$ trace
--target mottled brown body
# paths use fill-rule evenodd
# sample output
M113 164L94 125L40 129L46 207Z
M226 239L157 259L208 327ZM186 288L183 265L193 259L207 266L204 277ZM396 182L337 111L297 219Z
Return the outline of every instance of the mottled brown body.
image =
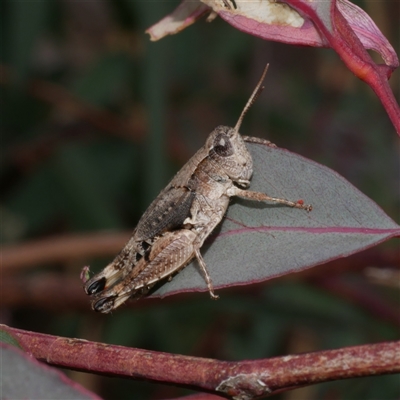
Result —
M140 220L130 240L114 260L102 271L87 281L84 286L86 293L92 296L92 306L94 310L106 313L116 308L130 297L139 297L145 295L154 284L177 273L196 257L202 270L212 298L218 298L214 293L212 283L200 251L205 240L221 221L228 207L230 197L235 196L243 197L259 201L267 200L281 203L293 207L310 210L311 206L304 205L301 201L296 202L270 197L265 194L246 190L250 185L250 180L253 173L253 161L238 130L245 113L259 93L261 84L266 72L266 68L262 77L235 127L219 126L209 136L205 144L186 164L151 204ZM248 138L249 141L261 141L258 139ZM268 141L261 142L271 145Z

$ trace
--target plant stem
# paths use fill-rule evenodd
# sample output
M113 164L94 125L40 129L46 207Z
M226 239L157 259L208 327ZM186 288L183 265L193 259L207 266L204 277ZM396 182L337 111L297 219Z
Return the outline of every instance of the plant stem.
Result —
M80 339L73 339L26 331L2 325L0 329L10 335L20 343L21 347L39 360L55 366L106 375L153 381L187 387L220 395L233 397L238 396L258 397L299 386L340 379L396 373L400 373L400 341L349 347L333 350L248 361L230 362L165 353L93 342Z

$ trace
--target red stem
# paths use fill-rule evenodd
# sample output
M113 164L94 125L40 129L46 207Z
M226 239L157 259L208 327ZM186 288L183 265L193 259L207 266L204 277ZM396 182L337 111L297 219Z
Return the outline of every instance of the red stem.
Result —
M38 265L55 263L97 257L106 257L117 253L128 240L132 233L130 232L112 232L89 234L56 236L2 247L2 274L14 274L30 267Z
M340 379L395 373L400 373L400 342L388 342L289 356L249 361L230 362L157 352L74 339L60 337L21 330L1 325L0 329L6 332L19 342L21 347L38 359L51 365L100 374L161 382L191 388L225 396L239 396L258 397L299 386Z
M285 0L286 3L293 7L312 21L321 33L327 40L331 48L335 50L349 69L358 77L369 85L374 91L379 98L394 126L400 136L400 108L387 81L393 69L388 66L376 65L342 14L338 11L335 0L331 0L332 4L331 9L331 20L332 26L330 30L326 23L319 16L310 3L303 0Z
M400 109L388 82L388 77L391 73L390 69L386 66L380 65L376 65L355 34L345 19L337 9L334 14L334 18L335 26L340 34L335 36L335 41L339 44L334 47L348 68L357 76L368 84L374 91L380 100L395 128L400 136ZM360 48L361 46L364 51L363 58L368 62L361 62L361 58L357 57L354 52L354 48ZM348 46L346 41L342 38L346 38L347 41L351 40L352 45ZM338 49L342 49L339 53ZM362 66L360 69L360 63Z

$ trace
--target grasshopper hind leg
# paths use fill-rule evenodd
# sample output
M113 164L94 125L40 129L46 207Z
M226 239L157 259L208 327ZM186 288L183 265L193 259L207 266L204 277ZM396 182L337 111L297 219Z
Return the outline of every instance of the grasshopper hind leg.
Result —
M96 294L104 290L106 285L106 280L105 276L101 277L99 277L95 276L86 283L84 288L86 293L86 294L91 295Z
M111 263L106 266L103 270L85 282L84 287L85 293L91 296L98 294L114 285L125 278L131 271L141 258L146 256L150 248L150 244L146 243L140 245L141 252L137 251L128 241L128 243Z
M215 295L213 286L211 278L209 274L204 260L199 250L197 250L199 249L195 250L195 255L197 259L201 269L204 275L210 295L211 298L216 300L220 297L216 295Z
M126 277L113 286L106 290L102 291L95 295L92 304L92 309L106 314L119 306L131 297L138 298L148 293L151 288L164 279L168 279L183 268L195 257L196 257L205 276L206 281L212 298L217 298L213 290L211 280L199 251L195 249L195 242L198 236L193 231L185 229L167 233L157 239L154 243L147 257L142 257Z

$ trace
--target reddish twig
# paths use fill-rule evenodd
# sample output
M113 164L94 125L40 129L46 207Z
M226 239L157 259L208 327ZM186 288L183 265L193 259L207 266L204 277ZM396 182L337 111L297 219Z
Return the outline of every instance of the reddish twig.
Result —
M73 276L57 273L44 272L40 274L24 276L19 275L3 276L1 280L2 290L2 307L22 307L28 304L30 307L59 312L63 310L78 310L86 312L92 312L90 307L89 298L84 292L78 270ZM400 326L400 317L398 311L391 302L384 299L375 289L369 286L351 283L336 274L330 274L329 278L323 277L323 272L316 268L299 274L305 279L318 287L361 307L378 319L386 321L395 326ZM195 300L204 294L194 292L192 293L182 293L178 296L168 296L162 299L154 297L144 299L140 302L130 301L126 305L130 308L152 307L161 300L164 304L173 304L188 300ZM233 288L223 293L233 293L237 296L254 296L268 284L276 282L271 280L258 285L241 286ZM277 279L285 280L293 278L292 274ZM335 261L329 264L334 265Z
M27 82L27 91L34 97L51 105L62 112L79 119L86 121L96 128L114 136L120 136L126 138L137 139L143 137L144 133L144 129L139 129L133 125L132 121L128 121L124 120L117 115L107 110L97 108L90 104L83 101L61 86L44 80L35 79ZM0 84L4 85L12 83L12 70L4 64L0 64Z
M14 308L27 306L44 310L51 310L58 313L67 310L74 310L91 311L90 304L88 298L85 294L79 276L78 271L75 277L66 276L62 274L48 273L35 274L32 276L6 276L1 278L1 296L2 308L10 307Z
M200 393L198 394L190 395L177 398L180 400L221 400L222 397L217 395L215 395L208 393ZM175 400L173 399L168 399L171 400Z
M79 235L55 237L9 246L2 247L2 274L8 274L15 273L23 269L38 265L61 262L67 262L72 260L107 256L117 254L131 236L131 232L113 233L108 232L84 235Z
M29 306L31 308L35 308L59 313L65 311L77 310L94 314L90 306L90 298L85 294L79 271L76 271L74 276L67 275L60 273L49 273L47 272L35 274L31 276L22 276L18 275L4 276L1 279L1 303L2 307L10 307L12 308ZM163 299L153 297L143 299L139 302L135 301L130 301L125 304L131 308L141 308L152 307L156 303L162 301L164 305L180 303L188 299L195 300L196 293L183 293L179 296L169 296ZM200 292L197 296L201 296Z
M319 287L334 294L337 297L343 298L347 301L356 304L365 310L381 320L384 320L396 326L400 326L400 315L398 309L396 308L382 297L382 294L377 292L373 287L362 282L352 282L339 275L331 276L327 277L321 276L311 280Z
M56 366L93 373L159 382L195 389L225 396L245 398L260 397L299 385L308 385L321 382L358 377L397 373L400 373L400 342L388 342L310 353L250 361L230 362L164 353L67 338L20 330L2 325L1 329L17 340L24 349L37 359Z
M99 257L106 257L116 255L131 236L131 231L124 232L110 232L81 235L68 235L43 239L17 244L2 247L2 261L1 266L3 274L11 274L19 271L25 269L40 265ZM326 264L329 269L330 273L342 273L347 270L361 270L372 265L377 266L400 265L400 253L397 251L384 251L377 249L369 249L360 253L352 255L351 257L338 259L330 262ZM326 269L320 272L318 268L313 268L299 273L303 276L326 274Z
M373 60L343 16L338 10L334 0L331 4L331 17L330 21L332 28L316 13L314 3L301 0L285 0L285 2L309 18L325 38L332 49L336 51L347 67L351 71L360 79L366 82L374 91L380 100L398 134L400 135L400 108L389 85L388 80L394 69L398 67L398 64L393 66L377 65Z
M79 270L72 276L66 276L62 274L43 273L39 275L27 276L21 276L17 273L23 270L40 265L59 263L65 263L73 261L83 264L85 260L97 257L113 257L119 251L130 236L130 232L124 233L109 233L65 236L40 240L2 248L2 306L16 307L28 304L33 307L50 310L59 309L90 311L88 300L82 289L82 283L79 278ZM349 287L340 277L347 271L363 270L372 265L377 266L400 265L400 255L398 251L385 251L375 248L359 253L347 258L335 260L328 263L322 268L313 268L297 273L296 277L308 280L331 291L336 295L341 296L366 308L380 319L384 319L397 326L399 325L399 317L397 312L389 302L385 301L374 292L367 292L363 289L356 290L353 286ZM258 288L264 287L265 283L261 284L234 288L235 293L250 294L254 295ZM171 296L163 299L163 303L181 301L183 294L178 298ZM144 302L140 302L140 306L151 306L154 301L148 300ZM138 307L138 303L130 301L129 306ZM330 278L326 280L326 270L330 270ZM195 293L187 294L192 300ZM277 279L288 279L287 275Z
M367 83L374 91L380 100L398 134L400 135L400 108L392 91L388 82L388 77L392 73L391 68L385 65L376 65L370 56L360 43L359 40L341 13L336 10L334 13L335 26L340 34L334 41L338 42L337 48L334 47L348 68L358 77ZM364 57L367 62L362 63L362 57L358 57L354 51L357 48L362 48ZM351 43L351 50L348 52L347 40ZM338 40L338 37L342 38L346 38L346 40Z

